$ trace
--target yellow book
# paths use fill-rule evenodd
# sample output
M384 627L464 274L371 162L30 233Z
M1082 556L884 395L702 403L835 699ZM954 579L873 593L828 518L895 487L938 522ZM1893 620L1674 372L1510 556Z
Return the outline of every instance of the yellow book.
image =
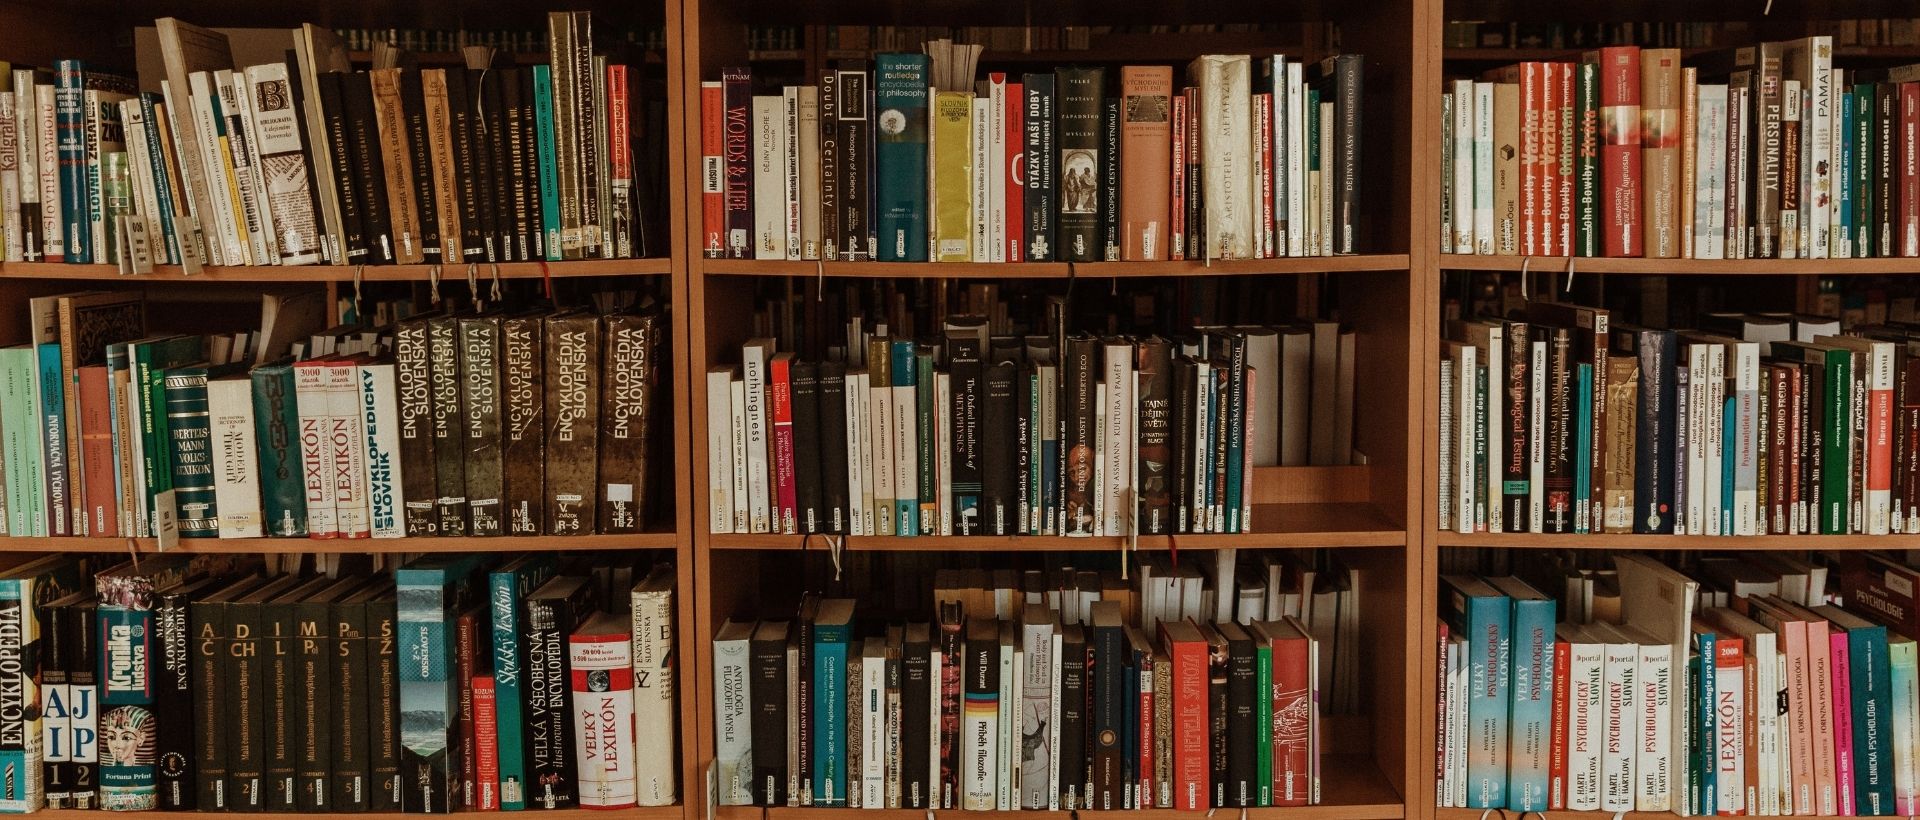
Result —
M929 150L934 221L932 235L935 261L971 261L972 208L971 195L973 153L972 148L972 93L961 91L940 91L935 94L932 107L932 129Z

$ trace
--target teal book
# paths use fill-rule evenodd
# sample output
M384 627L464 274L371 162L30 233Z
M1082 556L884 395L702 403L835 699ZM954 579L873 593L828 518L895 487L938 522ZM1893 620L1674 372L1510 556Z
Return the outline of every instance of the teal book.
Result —
M1469 637L1468 674L1472 684L1468 700L1467 750L1467 807L1486 809L1507 807L1506 787L1508 774L1511 679L1512 612L1510 599L1476 576L1448 575L1441 577L1444 612L1450 627Z
M1896 814L1893 722L1911 713L1898 711L1887 626L1872 623L1836 606L1828 605L1815 608L1815 612L1829 620L1833 628L1844 630L1847 640L1849 695L1851 712L1852 766L1855 814L1863 816Z
M895 469L903 472L895 478L895 533L904 536L920 534L919 500L922 484L921 477L930 473L930 464L918 458L921 449L917 442L928 437L929 429L923 427L918 430L899 429L895 432L901 444L906 446L897 459ZM898 423L903 419L918 419L918 399L916 387L917 364L912 340L896 338L890 341L889 369L895 407L896 427L905 428L906 424ZM912 475L903 474L908 468L912 468Z
M1539 812L1548 809L1549 760L1552 750L1551 724L1552 720L1556 602L1515 576L1488 579L1487 584L1511 599L1511 671L1506 808L1522 812Z
M452 791L462 781L455 747L460 686L453 673L456 616L476 603L480 583L477 577L487 558L474 553L442 553L423 556L394 571L399 640L399 718L401 723L403 803L404 812L448 812L459 802Z
M1272 640L1259 640L1263 633L1255 633L1257 641L1255 649L1255 727L1271 727L1273 697L1262 697L1259 693L1273 693L1272 668ZM1267 807L1272 805L1273 789L1273 743L1256 743L1256 806ZM1154 663L1171 662L1161 657L1154 657ZM1151 807L1151 803L1143 800L1142 807Z
M489 584L498 745L498 763L501 808L510 811L526 809L527 805L525 787L528 782L525 755L524 685L521 604L530 594L555 574L555 563L551 554L537 553L521 557L490 573Z
M1694 678L1698 687L1692 692L1694 707L1696 738L1718 738L1718 729L1715 700L1717 689L1717 668L1715 663L1717 635L1711 631L1695 632L1696 652ZM1717 813L1717 765L1712 744L1696 743L1692 747L1690 765L1694 771L1690 781L1697 792L1694 796L1697 816L1711 816Z
M61 372L61 352L59 343L49 342L36 347L36 387L39 421L37 428L43 453L46 520L48 535L61 536L73 534L71 528L70 502L72 466L68 449L67 420L65 412L66 385Z
M307 533L307 510L298 432L299 427L292 359L283 359L255 367L250 373L260 488L266 533L273 537L305 537Z
M1850 91L1855 115L1852 125L1852 161L1846 170L1853 181L1853 195L1854 257L1872 257L1875 239L1874 175L1878 132L1875 117L1875 85L1868 83L1853 85Z
M65 262L78 264L94 263L90 211L90 178L86 153L85 114L85 65L80 60L57 60L55 64L55 139L59 181L61 221L65 231Z
M532 66L537 145L537 176L540 189L542 228L545 238L544 247L548 261L561 260L557 149L555 142L555 121L551 65L542 63Z
M134 408L141 435L142 471L146 484L146 496L142 501L145 517L137 531L142 535L150 535L154 512L154 502L159 494L172 488L171 445L168 419L164 411L166 398L162 376L165 370L190 364L203 359L202 336L167 336L150 338L130 343L130 360L133 382L139 406Z
M874 105L877 115L875 194L879 260L884 261L924 262L928 260L928 151L929 57L923 54L891 53L876 56Z
M1856 195L1855 178L1852 171L1858 146L1851 137L1855 132L1854 120L1858 117L1855 98L1848 89L1837 89L1833 115L1838 137L1833 140L1832 148L1837 166L1832 173L1832 207L1839 224L1832 237L1829 254L1833 258L1843 258L1842 249L1847 251L1846 256L1852 256L1851 241L1854 235L1853 224L1854 214L1853 201Z
M1577 366L1576 432L1574 453L1575 469L1574 487L1575 511L1584 511L1592 509L1592 486L1593 364L1582 363ZM1575 533L1591 533L1594 523L1591 514L1583 515L1575 513Z
M1737 473L1740 469L1737 448L1734 443L1738 441L1739 404L1737 397L1729 396L1723 402L1722 440L1725 444L1721 458L1720 535L1733 535L1733 500L1735 493Z
M847 665L852 636L855 602L851 599L826 599L821 602L814 624L813 702L803 707L812 709L814 747L811 783L815 806L846 806L848 801L847 746Z
M203 364L166 370L162 378L171 451L171 469L179 534L183 537L219 537L219 524L215 496L207 383L209 370Z
M917 497L920 505L918 519L919 533L923 535L939 535L937 493L937 442L934 433L935 372L933 347L925 344L915 345L913 359L917 425L919 433L916 439L919 469Z

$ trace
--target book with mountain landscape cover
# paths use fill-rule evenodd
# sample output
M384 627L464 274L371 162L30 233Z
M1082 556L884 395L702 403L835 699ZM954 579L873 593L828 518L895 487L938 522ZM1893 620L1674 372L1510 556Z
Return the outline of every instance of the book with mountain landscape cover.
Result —
M462 773L457 762L455 730L459 684L454 678L454 622L459 613L471 607L481 592L477 575L488 559L484 555L443 553L420 557L395 571L396 611L399 638L398 655L408 661L400 664L399 702L402 748L401 763L402 809L419 812L449 812L458 800Z

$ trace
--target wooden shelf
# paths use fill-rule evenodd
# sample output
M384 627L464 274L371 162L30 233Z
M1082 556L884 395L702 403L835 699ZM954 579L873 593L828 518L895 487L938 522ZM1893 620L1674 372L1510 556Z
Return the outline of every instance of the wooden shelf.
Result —
M418 814L388 813L344 813L340 812L296 813L265 812L253 814L257 818L315 818L319 820L401 820L419 816ZM684 815L684 808L679 805L659 807L620 808L617 815L625 820L680 820ZM530 808L542 817L557 820L602 820L612 815L608 810L579 808L540 810ZM99 818L103 812L99 810L44 809L34 813L34 817L49 820L91 820ZM139 814L159 814L155 811Z
M1455 532L1435 532L1432 539L1441 547L1475 547L1505 549L1622 549L1710 551L1772 550L1785 551L1812 550L1920 549L1920 535L1777 535L1745 536L1602 534L1477 533L1469 535Z
M1682 816L1675 812L1650 812L1632 811L1620 813L1601 811L1583 811L1553 810L1550 815L1554 818L1578 818L1582 820L1665 820L1675 820ZM1480 820L1484 813L1489 816L1499 814L1500 810L1489 811L1480 809L1448 808L1435 808L1434 820ZM1821 815L1822 820L1871 820L1870 816L1848 815ZM1509 818L1515 818L1518 813L1507 809Z
M1134 545L1141 550L1316 547L1404 547L1407 534L1369 503L1339 503L1262 504L1254 506L1254 520L1263 532L1230 534L1141 535ZM1116 550L1128 545L1128 538L1117 536L1079 537L1027 536L845 536L846 550L928 552L1031 552ZM815 536L725 533L708 535L709 547L726 550L770 550L827 549L832 536Z
M891 278L1065 279L1070 276L1102 278L1170 276L1175 275L1244 275L1407 270L1411 262L1407 254L1359 255L1203 262L1193 261L1140 262L1036 263L827 262L726 259L703 259L699 263L707 275L816 276Z
M1892 257L1856 259L1743 259L1739 260L1667 259L1537 256L1532 257L1491 255L1438 254L1437 267L1447 270L1519 271L1525 268L1533 272L1565 275L1570 260L1576 274L1675 275L1879 275L1920 274L1920 257Z
M164 284L199 283L352 282L357 267L363 281L430 281L433 265L305 266L207 266L201 274L189 276L177 265L157 266L153 274L123 275L115 265L13 262L0 264L0 279L17 278L114 281ZM500 279L526 279L670 274L671 260L663 258L586 260L552 262L498 262ZM464 283L468 265L441 265L443 283ZM475 276L483 282L493 278L495 265L484 263L475 266Z
M681 539L674 533L651 532L634 534L571 536L433 537L386 539L330 539L264 538L250 539L182 538L175 551L207 553L291 553L318 552L405 553L428 552L503 552L540 550L595 551L631 549L674 549ZM129 541L141 552L157 552L157 539L109 537L0 537L0 552L114 552L128 549Z

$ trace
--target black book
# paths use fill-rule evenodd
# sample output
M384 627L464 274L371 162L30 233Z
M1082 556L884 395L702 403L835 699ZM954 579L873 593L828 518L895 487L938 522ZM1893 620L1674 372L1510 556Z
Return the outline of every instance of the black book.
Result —
M399 667L396 597L391 584L384 579L378 585L380 591L366 602L367 620L366 711L368 727L365 735L369 776L368 809L377 812L396 812L402 810L403 792L401 770L402 751L398 689Z
M1100 343L1092 335L1078 334L1067 339L1065 360L1062 370L1062 387L1058 402L1062 427L1061 444L1061 489L1064 516L1063 535L1092 535L1095 523L1093 512L1093 465L1099 445L1095 432L1096 395L1095 384Z
M488 197L476 166L477 160L476 114L472 100L470 77L472 73L465 69L451 68L445 71L450 121L449 131L455 160L462 172L455 175L459 193L462 258L448 263L485 261L483 212L482 201Z
M933 716L934 701L931 689L931 628L926 622L906 624L901 649L901 748L905 750L925 750L930 747L929 726ZM938 770L930 761L916 757L910 757L901 763L900 806L909 809L931 809L935 807L934 790L938 780Z
M1531 327L1525 322L1507 322L1504 331L1505 359L1502 385L1489 385L1489 414L1496 416L1488 423L1501 425L1503 432L1503 451L1493 456L1499 460L1502 473L1503 528L1509 532L1525 532L1529 529L1530 509L1530 452L1532 428L1530 421L1530 397L1532 381Z
M517 118L517 151L515 190L520 199L520 208L528 223L525 255L532 260L545 260L547 256L538 170L538 129L535 99L534 71L521 69L517 74L519 89L518 103L509 116L510 123Z
M548 809L570 807L576 803L578 782L574 758L570 704L569 636L584 616L593 610L593 586L585 575L556 577L535 591L525 602L526 625L523 638L528 674L525 709L529 781L528 805Z
M1639 360L1639 404L1635 426L1635 480L1633 533L1671 534L1676 514L1674 503L1675 462L1674 441L1677 406L1676 380L1677 340L1673 332L1617 323L1612 328L1614 349Z
M1035 427L1037 413L1038 375L1036 363L1025 363L1014 368L1012 415L1014 446L1010 456L1012 460L1012 507L1015 518L1011 531L1020 534L1039 534L1034 528L1034 510L1040 503L1039 488L1033 479L1032 471L1037 439Z
M1090 759L1092 770L1090 798L1094 809L1102 810L1123 808L1127 788L1124 755L1121 739L1126 729L1127 711L1125 674L1127 649L1124 619L1117 601L1099 601L1093 605L1091 618L1093 651L1093 663L1090 677L1093 694L1090 714Z
M523 89L526 85L525 76L532 72L518 68L495 69L502 74L500 85L502 129L498 139L502 146L502 160L505 171L499 193L505 202L504 210L512 215L511 228L506 244L507 258L522 261L533 260L533 236L541 231L536 215L530 213L526 205L529 183L538 184L534 172L537 160L530 164L524 118L530 111L527 106L530 100L523 101Z
M1214 624L1201 624L1202 632L1208 643L1208 694L1210 781L1213 786L1212 807L1217 808L1230 806L1227 787L1232 777L1229 740L1230 704L1229 680L1230 650L1226 639Z
M415 206L419 219L418 227L425 264L440 264L444 262L444 245L440 233L438 206L434 194L431 161L432 146L428 134L422 78L419 70L402 70L399 77L409 150L409 161Z
M1023 236L1029 261L1041 262L1054 261L1057 247L1055 236L1056 182L1055 175L1055 75L1050 73L1023 74L1025 188L1023 196Z
M1101 131L1105 82L1105 69L1080 67L1058 69L1058 224L1060 259L1079 262L1095 261L1102 258L1102 243L1100 235L1100 189L1103 170Z
M787 621L762 621L756 626L750 642L751 673L749 679L753 773L750 786L756 805L785 806L788 796L786 773L787 686L790 678L787 667L788 625Z
M837 361L825 361L817 365L819 444L819 475L822 485L822 532L841 534L847 532L848 487L845 479L847 467L847 452L845 394L845 364Z
M1195 453L1193 436L1197 405L1196 381L1198 377L1197 364L1192 357L1181 355L1172 359L1170 395L1172 416L1170 424L1171 524L1175 533L1189 532L1193 509L1192 487Z
M263 655L269 641L267 604L299 585L304 580L292 575L275 578L236 599L228 606L229 634L225 644L226 659L222 665L222 722L226 731L229 811L266 812L268 804L265 792L267 667Z
M304 140L311 132L305 100L307 91L305 84L297 79L300 75L297 58L294 49L287 49L283 54L288 78L296 78L287 84L287 90L290 95L290 108L295 118L298 131ZM323 258L330 264L346 264L345 260L337 257L341 250L332 246L329 235L324 226L324 211L320 199L322 194L317 185L307 185L308 205L316 221L316 228L319 232ZM316 156L310 141L304 144L307 150L301 151L302 171L310 183L318 179L314 169L315 162L325 162L328 158ZM174 196L178 197L181 192L175 191Z
M294 600L297 635L296 677L299 690L295 699L296 791L301 811L330 811L339 808L333 801L332 771L334 760L333 746L340 741L334 730L336 715L347 706L339 691L353 687L353 680L337 678L333 675L340 646L332 634L337 627L332 610L334 602L352 592L361 583L357 578L336 579L313 589L303 589L284 597Z
M248 578L194 599L188 605L192 635L190 680L193 698L193 763L197 807L203 811L230 811L226 730L231 704L224 685L224 665L231 632L230 615L231 601L261 583L260 579Z
M1201 140L1200 113L1197 108L1199 97L1196 89L1185 89L1187 104L1185 191L1185 259L1202 260L1208 258L1204 239L1205 233L1203 191L1203 159L1200 147Z
M1323 149L1323 157L1331 158L1333 252L1337 254L1356 254L1364 221L1361 217L1360 175L1362 131L1361 99L1363 94L1363 55L1343 54L1330 57L1323 61L1321 69L1332 81L1331 97L1333 104L1333 145ZM1323 92L1322 100L1329 96ZM1327 169L1323 158L1323 171Z
M323 634L333 686L333 710L327 718L332 736L329 776L332 792L329 805L332 811L365 812L371 804L368 761L370 724L368 675L370 670L368 636L368 601L386 591L386 583L353 579L351 594L337 597L329 605L330 631Z
M478 247L482 253L480 261L493 262L502 261L499 244L504 216L500 212L501 197L499 181L496 176L495 142L499 130L489 112L497 112L499 77L490 69L469 68L466 72L469 150L463 167L476 183L475 198L479 220Z
M296 602L300 597L325 585L329 580L317 575L289 592L262 606L261 632L257 642L261 655L263 758L261 767L264 810L275 812L299 811L301 807L298 795L297 764L306 738L296 733L304 733L305 690Z
M349 113L345 97L349 75L335 72L323 72L317 75L321 109L327 136L328 158L340 215L344 260L336 260L335 264L362 264L372 261L368 234L362 210L362 196L354 182L358 168L349 130Z
M983 483L985 479L981 438L986 386L978 339L970 333L954 332L947 335L950 380L951 478L953 533L957 535L983 534L985 524L982 507Z
M393 343L399 430L403 512L406 535L410 537L439 535L440 518L436 505L438 494L434 442L434 359L430 343L428 316L412 317L397 324Z
M795 360L790 366L793 450L798 527L802 533L828 532L829 521L824 508L824 485L831 482L822 472L822 438L819 373L819 364Z
M1227 727L1228 775L1225 807L1254 807L1258 785L1256 781L1256 744L1266 733L1256 733L1255 701L1258 696L1256 681L1256 658L1253 638L1241 624L1230 621L1216 626L1227 642L1228 656L1227 679L1228 717Z
M986 368L984 404L980 426L981 521L986 535L1010 535L1014 533L1015 495L1013 447L1014 383L1017 367L1012 362L1002 361Z
M70 744L64 741L64 733L58 727L66 710L65 698L72 648L64 627L63 605L65 596L60 596L51 601L36 602L35 615L41 636L39 661L42 699L38 706L47 721L52 722L48 730L63 740L57 747L49 742L42 766L42 776L47 807L54 809L71 808L70 764Z
M348 180L358 188L362 217L369 253L364 261L374 264L388 264L395 261L393 233L374 111L375 104L369 75L364 73L342 75L343 98L347 113L346 127L351 141L351 176Z
M440 534L446 536L464 536L468 534L465 464L465 448L461 374L461 338L459 317L449 314L436 316L428 320L428 343L432 361L430 393L436 499Z
M504 534L503 471L501 425L502 409L500 316L482 315L459 319L459 365L461 404L459 418L464 454L463 467L469 536L496 536Z
M1220 343L1221 338L1209 336L1208 351L1214 373L1211 411L1215 433L1208 444L1213 450L1211 462L1211 508L1221 517L1225 517L1228 497L1227 480L1230 445L1235 419L1232 399L1234 391L1231 351ZM1224 527L1213 514L1209 514L1209 529L1220 532Z
M1082 625L1068 624L1061 627L1061 649L1059 690L1060 706L1060 747L1056 752L1060 757L1060 806L1064 809L1092 808L1086 800L1090 778L1087 755L1087 696L1086 678L1089 660L1088 646Z
M192 600L217 590L225 582L215 578L205 578L183 586L156 593L154 600L155 639L152 644L159 657L152 665L154 694L156 785L159 806L166 810L190 810L196 807L194 740L195 691L193 687L194 643L190 627L189 610Z
M1573 438L1576 421L1572 400L1577 392L1575 363L1572 348L1572 334L1569 328L1535 325L1535 333L1546 341L1548 360L1546 375L1546 425L1544 487L1544 530L1549 533L1569 533L1573 531L1573 493L1574 487Z
M1138 451L1135 481L1138 496L1136 514L1140 532L1147 534L1165 534L1173 532L1172 500L1174 487L1173 450L1175 440L1172 362L1172 346L1166 339L1155 336L1136 342L1134 364L1139 394L1136 398ZM1279 374L1262 374L1266 378L1276 378ZM1278 431L1261 431L1270 435Z
M872 136L868 122L872 104L870 77L865 60L844 60L837 67L834 117L838 130L835 144L837 155L835 164L838 169L837 187L841 204L837 221L839 228L836 242L842 261L862 261L872 258L874 228L870 212L872 178Z
M62 627L67 633L67 658L68 714L74 724L68 734L72 756L68 769L71 806L76 810L96 808L99 782L98 706L99 701L99 634L97 618L97 601L90 592L82 592L62 607ZM84 735L87 722L94 724L91 738Z
M1120 187L1121 183L1121 100L1117 97L1106 97L1102 104L1102 111L1099 228L1101 251L1099 258L1106 261L1119 261L1121 257Z
M539 535L545 518L545 438L546 434L543 313L530 312L504 319L501 324L503 368L502 483L505 531L511 535Z

